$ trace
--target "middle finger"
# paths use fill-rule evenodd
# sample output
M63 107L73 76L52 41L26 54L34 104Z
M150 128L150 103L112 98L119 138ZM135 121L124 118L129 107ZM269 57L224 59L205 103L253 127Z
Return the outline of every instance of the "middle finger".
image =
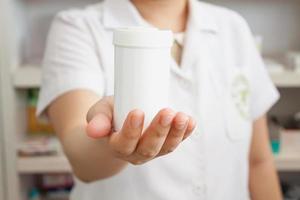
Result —
M145 161L149 160L156 156L159 152L170 130L172 123L173 120L176 114L175 112L170 109L162 109L156 116L150 125L146 130L142 136L139 142L135 152L133 155L134 159Z

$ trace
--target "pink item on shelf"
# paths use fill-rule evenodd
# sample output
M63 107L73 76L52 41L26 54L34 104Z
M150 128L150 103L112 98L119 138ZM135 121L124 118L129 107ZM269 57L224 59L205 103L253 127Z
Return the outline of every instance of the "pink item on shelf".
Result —
M72 175L68 174L44 174L46 175L41 175L39 178L39 182L40 188L44 189L42 190L60 189L67 189L72 187L73 185L73 180Z
M60 149L60 145L56 137L28 137L24 142L20 144L18 148L18 152L19 156L35 156L54 155L59 154L61 150Z

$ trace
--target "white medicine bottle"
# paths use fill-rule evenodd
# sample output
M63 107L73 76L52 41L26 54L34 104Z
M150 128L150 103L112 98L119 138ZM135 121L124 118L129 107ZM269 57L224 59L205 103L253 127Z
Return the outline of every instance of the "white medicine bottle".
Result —
M171 48L173 41L173 35L171 31L145 27L132 27L130 28L124 28L116 29L114 32L113 42L115 47L115 62L114 105L114 126L115 130L120 130L129 112L134 109L141 109L145 114L144 128L147 127L159 110L168 107L170 70L171 60Z

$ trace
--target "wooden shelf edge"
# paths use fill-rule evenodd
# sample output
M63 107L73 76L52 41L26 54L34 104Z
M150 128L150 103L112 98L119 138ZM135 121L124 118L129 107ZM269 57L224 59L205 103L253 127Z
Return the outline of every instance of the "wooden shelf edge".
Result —
M19 157L17 161L17 169L20 174L30 174L51 173L69 173L72 171L69 163L65 156L61 155L59 156L48 156L28 157Z

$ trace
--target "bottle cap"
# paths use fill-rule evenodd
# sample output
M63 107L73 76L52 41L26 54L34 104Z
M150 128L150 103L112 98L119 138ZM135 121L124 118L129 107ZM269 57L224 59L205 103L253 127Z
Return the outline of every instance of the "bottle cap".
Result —
M114 30L113 41L114 45L118 46L133 47L137 47L143 48L141 47L152 48L163 48L161 47L169 48L172 46L173 42L173 35L172 31L168 30L160 30L156 28L146 27L129 27L125 28L119 28Z

